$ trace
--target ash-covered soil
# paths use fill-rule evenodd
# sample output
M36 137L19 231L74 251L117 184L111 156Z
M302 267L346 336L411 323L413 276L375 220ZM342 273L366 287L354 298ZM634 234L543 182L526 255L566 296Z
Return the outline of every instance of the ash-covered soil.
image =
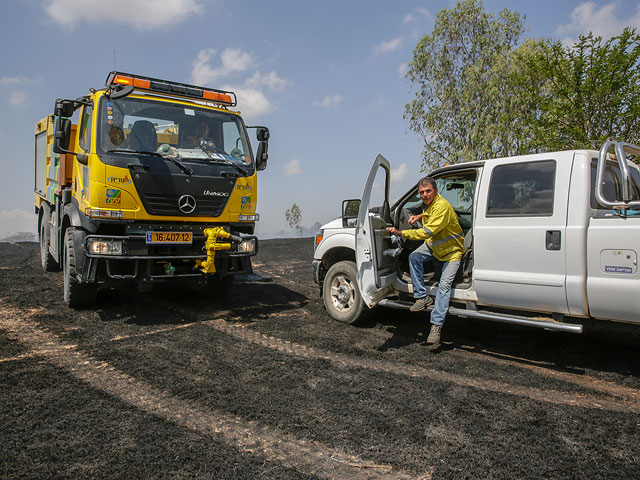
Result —
M171 285L141 295L130 285L100 291L95 308L73 311L62 303L62 274L41 271L37 243L0 243L0 478L108 478L297 479L608 478L640 478L640 339L637 333L596 332L579 336L448 317L439 349L425 345L428 324L425 314L378 308L364 327L349 327L334 322L324 311L318 288L311 280L312 238L262 241L253 269L272 281L234 284L227 301L215 301L187 288Z

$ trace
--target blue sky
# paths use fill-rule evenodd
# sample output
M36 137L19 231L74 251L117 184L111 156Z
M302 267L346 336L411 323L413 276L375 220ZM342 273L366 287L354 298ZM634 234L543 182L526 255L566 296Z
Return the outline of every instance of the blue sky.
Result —
M239 108L248 124L264 124L271 130L269 167L260 173L258 200L258 234L267 238L289 229L284 213L294 202L302 209L304 227L339 216L342 198L359 198L370 166L378 152L390 159L393 168L392 199L407 190L420 176L421 141L409 131L403 116L404 105L412 98L411 88L404 74L420 36L432 31L435 16L442 7L452 8L456 2L444 0L348 1L325 1L127 0L0 0L0 61L0 137L3 169L0 178L0 238L17 231L36 231L33 210L33 124L52 111L57 97L75 98L103 85L108 72L115 66L118 70L166 79L232 89L238 93ZM524 14L528 37L555 37L568 43L590 30L607 38L620 32L624 26L640 27L640 0L577 1L484 0L485 10L495 13L506 7Z

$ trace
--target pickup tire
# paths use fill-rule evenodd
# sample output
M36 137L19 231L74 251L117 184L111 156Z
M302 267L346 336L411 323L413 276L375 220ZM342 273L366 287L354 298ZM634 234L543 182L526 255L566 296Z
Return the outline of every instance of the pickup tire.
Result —
M49 208L45 205L41 206L42 212L40 217L39 234L39 240L41 263L42 267L45 272L52 272L59 271L60 267L58 263L49 251L50 233L51 235L49 222L50 212Z
M76 257L83 252L77 252L74 243L73 236L74 228L66 228L64 239L64 260L63 275L64 301L68 307L74 308L86 306L94 303L96 298L96 291L97 289L95 284L81 283L78 277Z
M358 288L357 281L357 272L355 263L351 261L340 261L330 267L324 279L323 286L323 299L325 308L330 316L334 319L345 324L355 325L364 321L369 310L364 303Z

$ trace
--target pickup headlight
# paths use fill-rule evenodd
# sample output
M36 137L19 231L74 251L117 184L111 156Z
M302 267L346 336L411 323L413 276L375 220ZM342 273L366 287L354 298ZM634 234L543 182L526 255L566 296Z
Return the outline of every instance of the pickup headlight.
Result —
M123 240L103 239L95 238L97 239L90 239L88 243L89 253L95 255L123 255Z

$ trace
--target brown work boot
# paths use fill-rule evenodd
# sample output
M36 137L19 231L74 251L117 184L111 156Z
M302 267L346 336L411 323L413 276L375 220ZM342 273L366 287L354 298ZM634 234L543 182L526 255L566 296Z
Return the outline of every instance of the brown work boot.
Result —
M439 344L440 342L441 333L442 327L441 325L432 325L427 339L427 344Z
M425 309L429 305L433 304L433 299L428 295L424 297L416 299L415 303L410 307L410 311L415 312L421 311Z

